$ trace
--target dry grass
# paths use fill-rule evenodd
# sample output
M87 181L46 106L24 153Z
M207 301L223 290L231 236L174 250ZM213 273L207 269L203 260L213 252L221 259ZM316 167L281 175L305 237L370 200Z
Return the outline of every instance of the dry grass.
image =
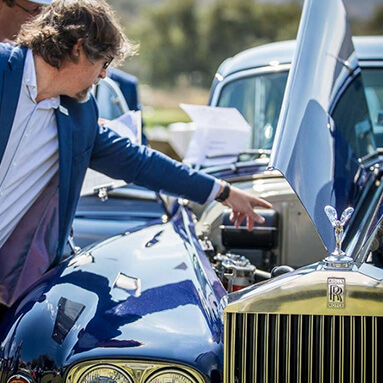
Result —
M179 106L180 103L206 105L208 101L209 93L207 89L196 88L189 86L179 86L168 90L152 88L146 85L142 85L140 88L140 99L144 107L143 112L143 116L146 128L157 126L162 126L166 127L170 124L176 122L190 122L189 118Z

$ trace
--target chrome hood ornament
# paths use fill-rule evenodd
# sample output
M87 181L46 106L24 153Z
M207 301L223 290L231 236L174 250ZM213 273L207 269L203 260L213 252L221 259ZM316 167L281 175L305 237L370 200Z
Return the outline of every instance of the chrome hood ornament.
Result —
M337 212L333 207L328 205L324 209L327 216L330 222L334 229L335 238L336 242L336 247L334 251L325 260L325 267L328 269L348 269L352 268L354 262L352 258L348 256L342 249L342 244L344 236L344 227L347 222L350 218L354 211L353 207L349 207L344 210L341 216L340 220L338 220Z

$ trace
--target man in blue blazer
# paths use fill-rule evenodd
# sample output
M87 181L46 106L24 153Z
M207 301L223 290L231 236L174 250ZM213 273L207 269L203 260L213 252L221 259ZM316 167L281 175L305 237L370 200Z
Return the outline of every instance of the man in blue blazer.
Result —
M209 176L192 170L186 166L143 146L135 146L129 140L98 124L98 110L95 102L89 91L93 84L106 75L106 69L113 59L117 61L123 59L129 49L129 43L114 18L113 10L102 0L80 0L74 1L56 0L34 21L23 26L15 46L0 44L0 305L10 305L52 265L60 260L72 223L86 169L90 167L111 177L142 185L158 192L163 191L201 203L215 198L233 209L233 221L238 225L247 217L248 229L252 229L254 221L263 222L263 218L254 213L254 206L271 207L269 203L239 190Z

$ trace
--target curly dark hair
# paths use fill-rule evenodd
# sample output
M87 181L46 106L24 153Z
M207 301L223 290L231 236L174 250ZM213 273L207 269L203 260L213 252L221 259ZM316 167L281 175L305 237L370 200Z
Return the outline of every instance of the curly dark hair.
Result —
M15 4L15 0L2 0L2 2L3 2L10 7L13 7Z
M28 47L36 54L40 55L47 63L59 69L65 60L77 62L78 56L73 55L73 46L82 38L82 46L87 57L92 62L113 56L118 63L128 55L133 55L137 47L127 39L122 30L111 7L103 0L56 0L43 11L38 17L23 25L15 44Z

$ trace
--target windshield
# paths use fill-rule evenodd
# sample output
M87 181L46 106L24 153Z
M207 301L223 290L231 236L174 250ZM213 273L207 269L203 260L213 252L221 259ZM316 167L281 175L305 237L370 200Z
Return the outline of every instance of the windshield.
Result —
M362 78L364 83L368 106L371 118L373 125L373 129L375 134L376 146L382 148L383 146L383 69L379 68L364 68L362 71Z
M251 139L248 144L248 148L263 149L271 149L277 125L288 75L288 71L265 74L243 78L230 82L223 87L218 103L219 107L234 107L239 110L252 128ZM383 147L383 68L363 68L362 74L370 115L373 123L373 127L377 147Z
M247 148L266 149L271 149L274 138L279 116L288 74L288 70L283 72L271 73L244 78L229 83L223 88L218 102L218 106L223 107L235 107L240 111L251 127L251 139Z

